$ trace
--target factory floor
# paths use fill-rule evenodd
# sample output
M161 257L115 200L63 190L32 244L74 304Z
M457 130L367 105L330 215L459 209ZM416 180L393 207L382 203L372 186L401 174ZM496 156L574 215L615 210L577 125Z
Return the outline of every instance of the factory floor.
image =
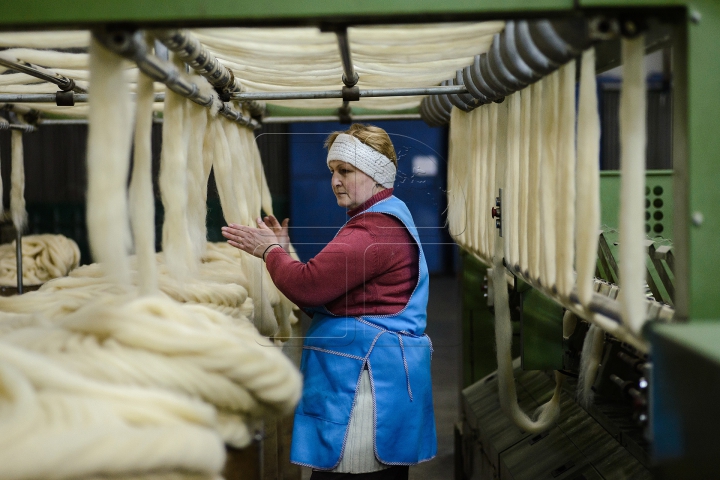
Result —
M438 452L436 457L432 460L410 468L410 480L445 480L452 479L454 474L454 445L453 424L458 421L461 357L461 301L459 280L457 276L432 276L430 282L430 292L428 308L428 320L427 333L432 339L434 350L432 365L433 394L438 442ZM311 470L303 468L302 480L310 479Z

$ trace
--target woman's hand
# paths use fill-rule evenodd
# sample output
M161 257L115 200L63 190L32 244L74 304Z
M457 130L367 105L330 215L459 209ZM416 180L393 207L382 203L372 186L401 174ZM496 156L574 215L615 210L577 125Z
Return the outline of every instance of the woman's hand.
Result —
M265 252L272 244L281 245L281 243L272 229L265 225L259 217L257 220L258 228L254 228L245 226L232 224L227 227L222 228L222 235L227 239L229 244L237 248L257 257L262 258Z
M289 245L290 241L289 236L289 230L288 225L290 220L287 218L283 220L282 225L274 216L270 215L265 217L263 223L273 231L277 238L281 246L285 251L289 252ZM257 224L260 226L260 223Z

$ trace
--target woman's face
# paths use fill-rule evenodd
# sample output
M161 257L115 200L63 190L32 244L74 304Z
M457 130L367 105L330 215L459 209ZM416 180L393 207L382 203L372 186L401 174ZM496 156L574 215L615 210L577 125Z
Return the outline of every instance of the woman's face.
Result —
M332 175L331 185L339 206L349 209L356 208L384 188L376 185L376 182L366 174L349 163L337 160L333 160L329 162L329 168Z

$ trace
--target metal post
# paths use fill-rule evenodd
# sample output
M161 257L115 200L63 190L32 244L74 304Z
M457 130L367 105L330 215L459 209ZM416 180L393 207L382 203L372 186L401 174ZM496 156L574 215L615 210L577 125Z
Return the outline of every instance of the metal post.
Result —
M57 85L59 89L65 92L73 91L79 93L86 93L85 89L76 85L74 80L32 64L26 63L0 53L0 65L4 66L13 70L27 74L53 84Z
M20 230L16 230L16 262L17 282L17 286L18 294L23 294L23 275L22 252L22 234Z
M349 43L347 33L347 29L344 27L335 31L337 39L343 68L342 82L349 88L355 86L359 80L359 76L355 70L352 61Z

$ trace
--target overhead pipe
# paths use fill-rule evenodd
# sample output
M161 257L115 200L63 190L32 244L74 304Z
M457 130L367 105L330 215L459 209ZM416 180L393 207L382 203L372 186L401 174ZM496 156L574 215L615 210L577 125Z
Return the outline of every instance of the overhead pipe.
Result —
M468 93L468 89L463 86L437 86L433 87L418 87L379 89L366 89L346 88L342 90L308 91L282 92L266 92L236 93L232 94L232 99L241 101L250 100L266 100L270 101L287 100L324 99L331 99L335 98L342 99L346 101L354 101L361 98L387 97L432 95L463 94Z
M200 75L207 79L220 95L222 101L228 101L233 93L246 91L244 87L231 70L220 63L218 59L194 36L188 30L170 29L150 30L149 33L170 50L174 52L187 64ZM262 116L265 110L265 106L254 101L248 101L247 105L252 116Z
M59 106L72 106L76 103L87 103L89 99L89 94L77 94L73 92L57 92L59 93L37 94L0 94L0 104L5 103L9 104L18 103L54 103ZM164 101L165 93L158 93L154 95L154 102L160 102Z
M76 85L73 79L61 75L36 65L21 61L4 53L0 52L0 65L4 66L8 68L34 77L53 84L57 86L62 92L69 92L86 93L86 89Z
M202 92L197 84L187 79L171 64L149 53L141 31L113 30L97 30L92 33L103 45L111 51L123 57L134 61L142 72L154 80L163 83L172 91L198 104L207 108L219 107L219 114L239 124L253 128L259 128L260 124L255 120L245 116L240 112L236 111L230 104L224 102L219 98L217 93L207 94Z
M476 101L468 102L466 97L458 95L442 95L437 98L427 97L422 101L421 110L424 119L428 124L437 125L438 121L449 117L448 104L465 111L490 102L501 102L505 96L511 95L542 78L578 56L591 45L595 38L601 38L592 32L587 20L583 18L554 20L508 21L503 32L495 35L488 52L475 56L472 64L456 72L455 78L446 81L442 84L457 85L462 84Z

